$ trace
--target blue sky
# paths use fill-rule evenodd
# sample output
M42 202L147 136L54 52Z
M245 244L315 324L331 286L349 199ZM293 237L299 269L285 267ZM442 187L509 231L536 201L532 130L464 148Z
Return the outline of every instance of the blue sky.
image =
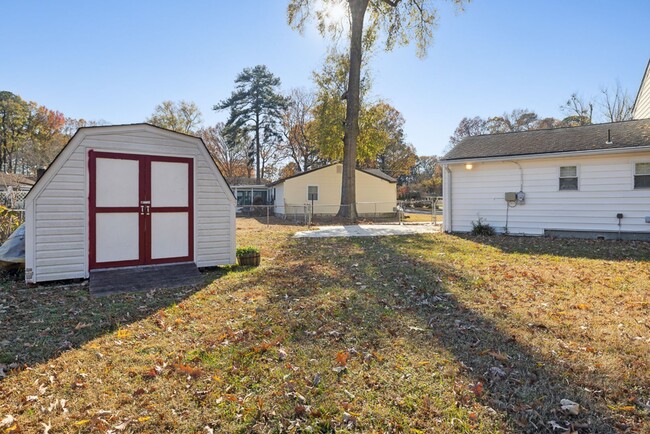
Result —
M0 87L73 117L117 123L142 122L160 101L185 99L198 103L207 125L226 119L226 113L214 113L210 107L230 95L235 77L243 68L265 63L282 81L284 90L312 87L311 72L321 66L328 43L312 28L301 35L286 24L286 0L124 1L47 1L22 0L2 2ZM544 116L562 116L558 108L575 90L587 97L597 94L601 86L614 86L617 79L634 97L650 55L650 2L643 0L509 0L475 0L459 15L446 2L440 2L441 17L433 46L424 60L417 59L412 46L375 54L372 63L375 96L384 98L402 112L406 120L407 140L415 145L420 155L441 154L462 116L491 116L518 108L529 108Z

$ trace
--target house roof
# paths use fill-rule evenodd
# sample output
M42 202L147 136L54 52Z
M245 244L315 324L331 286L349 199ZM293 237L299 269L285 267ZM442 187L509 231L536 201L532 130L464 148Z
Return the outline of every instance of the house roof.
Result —
M267 185L270 181L263 179L258 183L256 178L242 177L229 177L225 179L227 179L228 183L232 186L263 186Z
M398 181L385 173L378 169L365 169L357 168L356 170L363 172L381 179L392 183L396 183ZM280 179L268 185L273 186L281 183L287 180L311 173L322 169L336 165L342 163L332 163L327 165L299 173Z
M541 155L555 153L605 150L610 149L645 147L650 147L650 119L641 119L621 122L598 124L576 127L536 130L531 131L472 136L464 139L445 155L441 160L445 161L531 155ZM608 143L608 131L612 141Z
M0 187L6 187L33 186L35 183L35 181L23 175L19 174L8 173L0 172Z
M359 168L358 170L369 174L385 180L391 183L395 183L398 181L397 180L379 169L365 169Z

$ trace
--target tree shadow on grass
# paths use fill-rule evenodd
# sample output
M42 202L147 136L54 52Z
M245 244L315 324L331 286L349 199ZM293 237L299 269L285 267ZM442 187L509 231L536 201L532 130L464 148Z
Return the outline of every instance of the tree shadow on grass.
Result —
M650 242L646 241L573 239L567 238L533 237L509 236L500 235L496 236L474 236L467 234L455 234L458 238L482 244L499 249L505 253L515 253L539 255L549 255L573 258L595 259L615 261L633 260L638 261L650 261Z
M205 283L197 286L118 294L97 298L89 294L87 283L56 282L35 287L27 287L21 280L5 280L0 287L0 364L21 366L42 363L56 357L65 351L77 348L101 335L112 332L121 327L145 318L163 308L179 303L201 289L208 283L226 273L226 269L214 269L204 273Z
M284 269L286 275L302 281L301 285L281 286L265 308L260 310L261 317L273 318L272 310L294 312L298 319L300 306L317 306L328 302L321 287L310 282L324 282L333 277L319 274L320 266L333 265L339 275L335 277L343 287L351 288L359 296L345 298L319 312L301 313L301 320L290 319L289 339L305 351L314 351L319 339L335 339L342 347L377 348L392 334L395 340L407 339L420 348L429 349L431 354L442 353L450 354L464 373L484 390L474 391L481 403L497 412L512 432L551 432L610 433L626 429L625 422L608 409L598 391L588 391L585 384L575 384L570 365L559 367L553 359L499 328L493 320L478 310L468 307L450 291L449 281L464 283L463 290L471 290L472 275L442 262L434 263L407 253L407 243L418 243L421 248L430 247L435 238L424 236L407 237L328 239L313 239L296 241L289 246L289 253L301 258L307 249L312 252L314 262L309 266ZM560 408L562 398L576 401L581 407L579 414L573 415ZM408 330L406 323L420 324L421 334ZM396 312L396 316L387 316L388 311Z

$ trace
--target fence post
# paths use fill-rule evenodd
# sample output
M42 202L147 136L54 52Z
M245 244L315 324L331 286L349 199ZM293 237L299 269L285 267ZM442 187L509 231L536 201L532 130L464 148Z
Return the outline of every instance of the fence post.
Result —
M269 219L270 209L269 211L270 205L267 205L266 208L266 224L269 225L270 223Z

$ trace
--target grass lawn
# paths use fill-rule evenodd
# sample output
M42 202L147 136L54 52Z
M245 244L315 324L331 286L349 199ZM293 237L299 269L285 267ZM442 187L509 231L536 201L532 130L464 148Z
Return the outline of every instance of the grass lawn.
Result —
M0 384L0 432L106 432L349 432L580 432L650 432L650 243L435 235L346 239L291 239L292 232L305 228L286 225L263 226L253 219L238 219L238 244L262 247L263 265L256 269L223 269L205 273L205 286L92 299L83 285L54 285L30 289L17 282L6 281L0 290L0 364L19 363ZM580 405L561 408L563 398Z

